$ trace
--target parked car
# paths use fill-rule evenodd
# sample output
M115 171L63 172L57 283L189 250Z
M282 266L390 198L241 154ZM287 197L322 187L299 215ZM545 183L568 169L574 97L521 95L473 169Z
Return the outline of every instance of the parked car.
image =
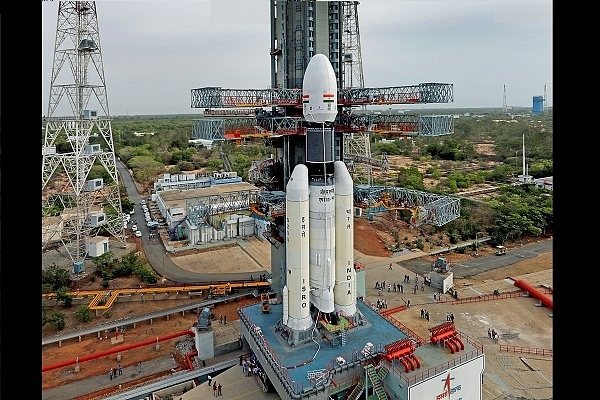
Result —
M135 232L135 236L138 237L142 237L142 235L141 231L137 230Z
M137 231L137 225L133 224L135 225L132 225L131 230L133 231Z

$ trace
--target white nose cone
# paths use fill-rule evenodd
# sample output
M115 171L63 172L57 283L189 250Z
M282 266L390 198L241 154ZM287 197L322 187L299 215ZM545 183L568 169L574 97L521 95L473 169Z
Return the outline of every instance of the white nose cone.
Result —
M337 84L335 74L332 66L328 58L323 54L316 54L311 59L304 74L302 99L303 103L303 114L307 122L312 123L316 123L333 122L337 114Z

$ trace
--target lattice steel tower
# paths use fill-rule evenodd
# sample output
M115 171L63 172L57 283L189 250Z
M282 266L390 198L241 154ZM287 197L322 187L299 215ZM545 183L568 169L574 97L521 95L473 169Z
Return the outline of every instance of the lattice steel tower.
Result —
M99 233L107 232L124 244L126 239L123 223L121 201L112 132L106 90L95 1L60 1L58 8L58 16L48 109L47 115L44 119L44 139L42 151L42 250L51 242L62 242L75 266L82 265L88 253L88 244L93 244Z
M359 1L346 1L341 3L342 7L343 23L343 85L342 87L346 89L351 88L364 88L364 80L360 40L358 14L358 7Z

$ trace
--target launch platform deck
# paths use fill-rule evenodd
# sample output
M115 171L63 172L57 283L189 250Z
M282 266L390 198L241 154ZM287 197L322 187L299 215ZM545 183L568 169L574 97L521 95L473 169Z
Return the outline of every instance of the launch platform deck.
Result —
M254 327L259 327L265 342L279 364L287 371L289 382L304 388L313 387L320 373L339 366L338 360L349 363L364 357L363 349L368 343L372 343L374 352L384 351L384 346L406 338L406 334L396 326L366 304L362 302L357 302L357 307L366 319L365 323L347 331L347 345L342 346L341 336L333 340L324 340L320 330L314 330L314 342L309 342L293 348L287 345L283 331L276 331L275 328L282 317L283 309L283 304L272 305L270 314L263 314L259 304L243 307L241 311ZM465 348L454 354L447 348L431 344L426 344L417 348L414 354L421 360L421 366L413 371L405 372L403 365L398 361L395 371L406 382L414 383L440 372L440 368L446 368L456 362L480 355L481 351L464 340ZM377 339L386 341L380 343Z

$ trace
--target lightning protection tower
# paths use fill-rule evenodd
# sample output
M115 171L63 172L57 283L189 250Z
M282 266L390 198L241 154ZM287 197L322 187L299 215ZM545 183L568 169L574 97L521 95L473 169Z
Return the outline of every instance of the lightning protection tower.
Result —
M74 265L75 272L82 272L84 260L92 247L96 256L108 252L108 244L103 244L100 251L93 247L100 233L107 232L124 244L126 239L123 223L122 211L112 132L106 90L95 1L60 1L59 6L47 117L43 119L44 138L42 152L42 251L50 243L60 242L66 249Z
M357 6L358 8L359 1L346 1L341 3L344 23L343 30L344 39L343 44L344 69L343 70L343 88L364 88L364 81L360 40L358 14Z

